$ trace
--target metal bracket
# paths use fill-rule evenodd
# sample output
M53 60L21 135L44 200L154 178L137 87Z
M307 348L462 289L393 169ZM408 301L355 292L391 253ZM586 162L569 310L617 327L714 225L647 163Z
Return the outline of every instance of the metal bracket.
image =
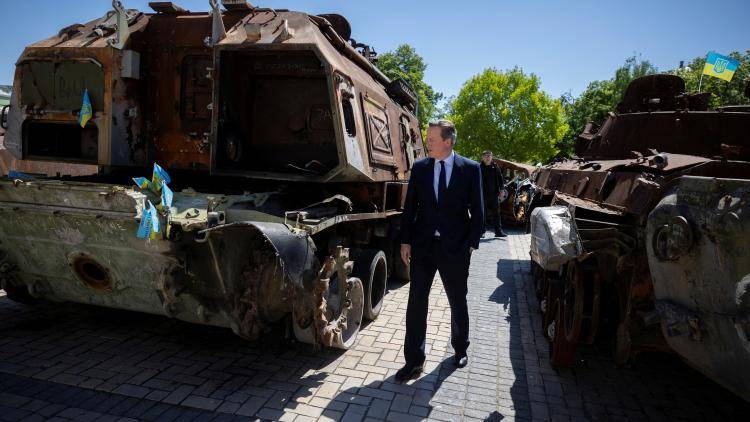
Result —
M110 46L116 49L123 49L126 42L130 35L127 14L120 1L116 0L112 0L112 4L115 11L117 24L116 29L115 39L110 38L106 41Z
M273 42L283 42L288 40L294 37L294 30L289 28L289 24L287 19L284 19L276 29L274 32L280 30L279 34Z
M212 24L211 47L217 44L227 36L222 17L222 13L217 1L218 0L209 0L209 4L211 9L212 20Z

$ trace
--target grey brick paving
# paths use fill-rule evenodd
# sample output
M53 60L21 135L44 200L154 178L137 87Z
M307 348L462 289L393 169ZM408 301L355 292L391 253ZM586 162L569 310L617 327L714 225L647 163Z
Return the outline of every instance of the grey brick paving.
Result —
M471 326L470 362L466 368L457 369L451 364L450 311L440 282L436 282L430 295L425 373L420 378L403 385L393 382L394 373L403 363L402 349L408 284L391 284L381 316L364 327L354 348L348 351L326 350L316 352L306 345L286 343L274 336L252 345L221 329L191 325L155 316L70 304L43 304L32 307L11 302L0 289L0 420L227 421L255 419L295 421L434 420L438 421L581 420L743 420L750 414L750 407L670 355L642 355L631 367L616 369L607 355L587 348L580 351L575 368L557 371L548 365L548 345L540 333L540 318L529 274L528 236L516 233L505 239L485 239L471 261L469 295Z

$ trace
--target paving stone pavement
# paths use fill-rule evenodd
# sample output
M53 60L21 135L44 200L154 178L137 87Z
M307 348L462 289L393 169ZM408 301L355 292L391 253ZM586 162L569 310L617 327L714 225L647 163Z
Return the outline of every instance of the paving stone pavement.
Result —
M484 239L472 258L469 292L471 342L469 367L456 370L451 364L450 311L439 280L431 291L427 341L428 359L423 377L401 386L393 382L394 373L403 364L402 349L408 284L391 284L381 316L363 329L355 347L349 351L325 350L316 352L304 344L289 344L272 337L252 345L236 337L228 330L192 325L156 316L71 304L19 305L0 295L0 420L123 420L173 421L206 420L360 421L463 420L746 420L750 406L686 366L674 356L641 355L632 366L618 370L604 353L583 349L573 369L557 371L549 366L546 340L541 336L540 319L529 273L528 236L517 232L505 239Z

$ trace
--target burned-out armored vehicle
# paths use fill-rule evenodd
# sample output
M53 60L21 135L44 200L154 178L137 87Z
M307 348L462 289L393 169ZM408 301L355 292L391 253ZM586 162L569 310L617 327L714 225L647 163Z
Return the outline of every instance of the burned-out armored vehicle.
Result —
M624 364L636 351L674 351L696 368L745 399L750 401L750 106L731 106L709 111L707 93L686 94L684 80L674 75L653 75L634 80L627 89L616 113L611 113L601 127L589 125L577 139L576 158L559 161L540 169L534 180L540 196L551 206L534 208L531 219L532 250L545 333L551 342L550 357L554 365L567 366L573 362L577 344L612 341L615 361Z
M531 181L531 177L536 170L536 166L500 159L493 159L502 171L505 182L503 200L500 205L502 224L505 226L519 226L526 227L528 224L528 217L527 213L534 198L534 189L535 187Z
M403 80L391 81L373 66L374 50L352 40L348 21L340 15L317 16L285 10L255 7L244 2L211 0L209 13L187 11L170 2L150 3L153 14L124 9L118 0L104 18L62 28L57 35L27 47L18 61L4 147L22 169L0 182L0 278L9 297L22 301L40 298L84 303L164 315L191 322L231 328L238 335L252 340L268 330L286 327L302 342L347 349L355 340L363 318L374 319L382 307L388 274L409 277L395 247L402 203L412 162L423 154L414 93Z

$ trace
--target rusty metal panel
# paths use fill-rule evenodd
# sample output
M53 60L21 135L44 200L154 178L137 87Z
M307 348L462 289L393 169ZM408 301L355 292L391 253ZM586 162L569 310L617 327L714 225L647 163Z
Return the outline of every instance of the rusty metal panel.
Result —
M208 77L212 63L210 56L190 56L183 58L181 65L181 76L180 107L182 120L199 120L208 121L210 118L209 106L211 102L211 85L209 77Z
M362 101L362 105L366 122L366 127L371 160L375 163L388 164L393 164L393 150L390 131L388 115L384 106L371 97L363 96Z
M80 109L84 90L88 90L93 111L102 111L104 103L104 77L101 65L91 61L68 62L41 61L37 60L24 62L19 65L22 83L20 91L21 95L20 101L22 106L59 111L70 111Z

